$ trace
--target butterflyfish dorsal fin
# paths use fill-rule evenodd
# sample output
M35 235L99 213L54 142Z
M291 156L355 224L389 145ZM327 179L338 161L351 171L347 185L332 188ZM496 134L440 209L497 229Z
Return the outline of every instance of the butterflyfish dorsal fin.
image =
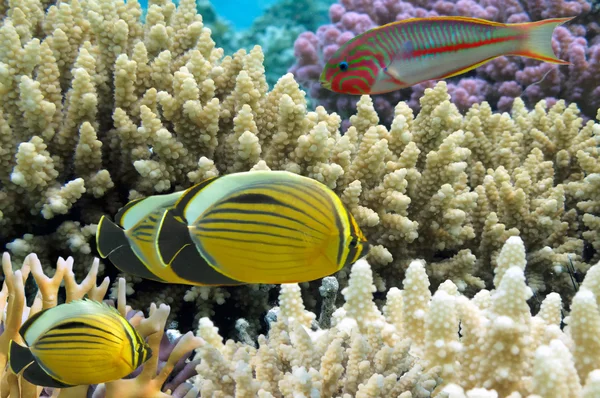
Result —
M115 315L119 317L122 317L119 311L115 307L110 305L103 301L99 301L90 299L91 298L84 297L84 298L73 300L68 303L63 304L66 305L82 305L87 306L91 309L96 309L102 312L106 312L111 315Z
M140 198L138 199L132 200L119 210L115 216L115 223L123 227L122 220L124 215L133 207L138 203L146 198Z
M181 215L184 216L186 208L193 201L194 197L207 187L212 183L222 177L220 176L208 178L197 184L185 190L174 206Z
M32 341L28 341L25 339L25 335L27 331L31 328L39 317L47 311L48 311L48 309L37 312L33 315L30 316L22 325L19 330L19 333L23 339L24 339L27 344L31 344L37 337L40 333L36 333L33 338Z
M121 209L119 211L115 217L115 222L124 229L127 230L133 227L148 217L149 214L156 212L162 209L167 209L175 205L175 204L184 193L186 191L180 191L169 194L147 196L146 198L133 200Z
M13 340L9 340L9 355L8 360L10 369L16 374L19 374L23 369L36 361L35 357L33 355L28 347L24 347L17 343Z
M99 222L96 235L97 249L102 258L108 257L110 260L120 271L151 280L165 282L156 276L150 271L148 266L135 254L131 247L124 230L104 216L103 216Z

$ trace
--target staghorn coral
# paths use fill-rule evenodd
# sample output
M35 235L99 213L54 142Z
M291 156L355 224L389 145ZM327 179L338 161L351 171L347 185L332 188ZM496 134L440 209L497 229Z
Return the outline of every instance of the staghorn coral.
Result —
M598 123L584 123L576 106L559 101L550 108L542 100L530 111L517 98L510 113L494 113L486 102L471 106L463 115L451 101L444 81L425 91L420 101L421 111L415 116L406 102L396 104L390 128L383 127L370 97L361 97L346 134L341 135L341 117L320 107L308 113L305 94L290 74L283 76L270 91L264 76L263 57L260 47L226 56L213 42L192 0L181 1L177 8L170 0L150 2L145 23L140 23L140 7L136 1L71 0L46 8L38 1L9 2L0 30L0 135L0 225L2 241L18 260L35 250L49 275L53 272L53 253L73 253L77 260L93 256L92 236L101 213L113 215L127 200L188 187L206 177L245 170L284 169L320 180L337 192L375 245L369 257L378 293L400 283L412 258L424 258L433 288L448 278L467 295L492 284L499 249L508 236L521 235L527 248L526 278L539 299L551 287L567 297L574 293L570 273L584 273L592 262L599 260L598 185ZM198 317L243 312L254 334L259 326L258 316L267 309L271 286L223 288L168 286L148 282L140 289L140 279L126 276L131 303L142 308L156 300L172 304L174 314L191 302ZM341 287L346 285L348 269L337 274Z
M179 336L171 342L165 334L165 328L170 309L167 305L151 305L148 318L142 312L134 311L126 303L125 280L119 279L118 303L116 307L122 315L127 317L131 323L147 341L154 354L146 364L127 378L92 386L79 386L63 389L42 388L31 384L6 367L10 339L23 343L18 331L22 323L33 315L44 309L52 308L58 304L59 288L64 284L65 302L81 299L85 297L99 301L103 299L109 287L109 277L104 278L100 285L96 285L99 263L96 258L82 283L77 283L73 270L74 261L72 257L65 259L59 258L56 264L56 272L52 278L45 275L40 262L35 254L28 255L20 267L15 267L12 263L9 254L5 252L2 257L2 268L4 281L0 295L0 312L2 316L0 324L0 396L12 398L58 397L69 398L84 397L89 394L92 398L127 397L135 398L182 397L192 398L197 396L197 390L184 380L196 374L189 369L196 363L190 362L188 367L185 362L190 353L204 342L190 332ZM31 273L39 289L30 307L26 305L24 286ZM174 371L178 373L175 377L169 378Z
M500 269L495 280L495 289L485 292L490 299L466 298L449 279L431 296L424 261L411 261L402 289L392 288L388 294L383 315L373 301L373 275L369 263L362 259L353 265L348 286L344 292L345 304L332 319L331 327L310 326L315 314L305 311L297 284L282 285L277 320L271 321L268 336L258 336L259 348L231 340L224 341L209 319L203 318L197 331L203 342L195 355L200 359L195 383L203 397L367 397L530 397L594 397L598 390L600 315L597 302L600 285L600 262L591 268L571 304L572 312L564 319L561 315L562 301L557 294L548 295L538 313L532 316L527 301L534 292L525 282L526 258L523 240L518 237L509 237L498 259ZM421 320L421 329L414 329L414 316ZM567 325L561 330L561 319Z

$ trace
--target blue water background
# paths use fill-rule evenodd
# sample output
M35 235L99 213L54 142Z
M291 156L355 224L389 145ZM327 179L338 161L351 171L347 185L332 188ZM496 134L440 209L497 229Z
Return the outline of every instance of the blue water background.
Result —
M236 30L243 30L249 28L252 24L254 20L263 14L265 9L276 2L278 0L211 0L211 3L219 16L231 22L234 26Z

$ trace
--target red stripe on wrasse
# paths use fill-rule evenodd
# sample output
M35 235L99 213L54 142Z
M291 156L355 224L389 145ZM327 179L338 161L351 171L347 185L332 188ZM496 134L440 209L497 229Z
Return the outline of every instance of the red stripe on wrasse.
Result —
M455 52L461 50L473 48L510 41L518 40L522 40L526 38L526 35L515 35L515 36L487 39L472 43L452 44L454 45L442 46L433 48L416 50L413 51L413 56L416 57L432 54L437 54L447 52Z
M516 55L528 57L539 60L556 64L568 65L572 64L568 61L564 61L556 58L547 57L536 53L531 51L523 50L525 51L519 51L512 54L507 54L510 55Z

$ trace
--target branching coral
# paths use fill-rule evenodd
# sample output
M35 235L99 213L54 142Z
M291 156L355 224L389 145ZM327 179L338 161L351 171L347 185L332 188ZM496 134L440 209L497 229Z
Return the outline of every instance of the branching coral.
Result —
M284 169L320 180L337 192L375 245L369 257L374 273L373 282L379 292L400 283L412 258L423 258L427 263L427 272L433 288L449 278L461 292L471 293L492 283L499 250L508 236L521 236L528 250L526 277L537 298L551 286L566 297L575 292L568 271L584 274L590 263L599 260L598 185L598 148L600 124L589 121L584 125L576 106L559 101L549 108L543 100L530 111L517 98L510 113L494 113L486 102L471 106L463 115L451 101L444 81L425 91L416 117L406 102L396 104L390 129L381 125L371 97L361 97L346 134L341 134L341 117L320 107L308 113L305 94L290 74L281 77L270 91L265 80L261 47L227 56L215 46L192 0L182 0L176 8L170 0L150 2L145 23L139 22L140 8L136 1L70 0L46 8L38 1L9 2L0 30L0 200L2 241L17 259L35 250L50 274L55 252L72 252L77 260L93 255L90 241L101 213L113 215L127 200L188 187L206 177L245 170ZM183 303L175 297L182 297L198 306L198 317L218 314L216 303L244 315L252 328L258 326L258 316L267 309L270 285L235 288L189 288L152 284L140 289L135 285L141 280L127 276L129 294L135 292L135 303L168 302L176 313ZM342 289L346 284L348 269L337 274Z
M5 279L0 294L0 312L2 316L0 340L0 396L14 398L31 398L45 396L48 389L32 385L6 367L9 341L14 340L22 344L22 340L18 332L22 322L41 310L51 308L58 304L59 288L64 284L66 295L65 303L86 297L99 301L103 299L109 287L109 279L105 278L100 285L96 285L99 261L95 260L82 283L77 283L73 271L73 258L59 259L56 265L56 272L52 278L46 276L36 255L32 254L26 257L21 267L15 271L8 252L3 254L2 261L3 275ZM178 363L184 361L191 351L204 342L189 332L181 337L165 352L160 347L170 309L167 305L150 305L149 317L144 317L143 313L134 311L126 304L125 281L121 278L117 308L124 317L131 312L130 322L148 342L154 354L134 378L118 380L96 386L78 386L66 389L58 389L52 393L52 397L79 398L86 395L88 389L93 389L92 398L112 397L151 398L164 397L197 397L197 392L190 384L180 383L174 391L168 389L173 383L167 384L162 392L163 386ZM24 285L31 273L39 289L31 306L26 305Z
M592 267L572 302L570 315L562 319L560 295L548 295L537 314L532 317L527 302L533 291L525 282L526 258L522 238L510 237L497 260L501 269L492 291L485 290L471 300L463 296L449 279L431 297L424 261L412 261L403 283L403 290L390 289L383 316L373 301L373 277L369 263L363 259L354 264L344 296L346 301L339 317L333 316L332 328L309 327L314 314L304 310L297 285L283 285L281 290L279 316L272 322L267 336L258 336L259 348L231 340L224 342L210 321L204 317L196 333L204 342L196 351L200 360L196 384L203 396L242 397L400 397L546 397L593 397L597 394L599 361L597 337L600 333L600 315L598 311L600 263ZM421 320L421 330L414 329L415 318ZM567 324L563 331L560 327L561 319ZM487 294L488 300L480 299Z

